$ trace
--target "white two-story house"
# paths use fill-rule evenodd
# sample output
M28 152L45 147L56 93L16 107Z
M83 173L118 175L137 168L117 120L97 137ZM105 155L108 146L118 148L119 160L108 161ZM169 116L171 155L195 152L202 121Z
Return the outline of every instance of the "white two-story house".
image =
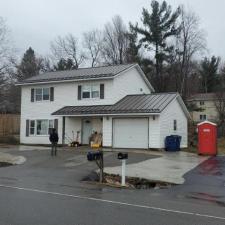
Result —
M154 89L137 63L136 64L121 65L91 68L84 68L76 70L51 72L37 75L18 83L22 87L21 122L20 142L27 144L49 144L49 128L56 128L59 133L59 144L66 144L75 139L78 131L79 135L78 139L81 144L89 144L89 139L92 133L97 132L102 133L102 145L106 147L121 148L163 148L165 137L169 135L174 134L182 136L181 147L187 147L187 123L189 114L179 94L175 93L154 93Z

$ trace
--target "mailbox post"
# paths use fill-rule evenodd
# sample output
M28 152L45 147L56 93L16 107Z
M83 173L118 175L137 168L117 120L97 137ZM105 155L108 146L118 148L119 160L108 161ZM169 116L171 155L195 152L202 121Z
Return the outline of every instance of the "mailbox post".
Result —
M93 152L88 152L87 155L87 160L90 161L95 161L100 170L99 181L101 183L103 183L104 177L104 164L103 155L103 151L97 151Z
M121 160L122 160L122 166L121 181L121 186L125 186L126 184L125 180L126 174L126 159L128 159L128 154L126 153L118 153L118 159Z

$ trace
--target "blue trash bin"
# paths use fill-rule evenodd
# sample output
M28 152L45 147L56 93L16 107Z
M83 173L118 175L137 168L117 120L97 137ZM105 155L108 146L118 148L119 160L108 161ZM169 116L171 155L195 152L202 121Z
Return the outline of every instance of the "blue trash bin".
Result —
M177 135L169 135L171 136L167 136L165 139L165 150L168 151L180 151L181 136Z

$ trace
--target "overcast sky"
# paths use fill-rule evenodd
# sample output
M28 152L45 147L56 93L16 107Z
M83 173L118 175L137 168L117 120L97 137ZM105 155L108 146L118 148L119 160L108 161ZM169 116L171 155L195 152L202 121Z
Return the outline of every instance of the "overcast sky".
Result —
M102 28L105 23L111 20L114 15L119 14L125 22L133 22L140 21L141 13L143 7L150 9L150 0L0 0L1 4L0 11L0 16L6 19L8 25L11 31L14 43L21 55L30 45L37 53L44 55L50 52L49 47L50 41L59 35L66 35L67 33L71 33L78 37L82 35L83 32L96 28ZM205 29L207 36L208 47L210 51L209 54L213 54L221 56L225 59L225 0L166 0L175 9L179 4L183 4L194 10L199 16L201 20L201 26Z

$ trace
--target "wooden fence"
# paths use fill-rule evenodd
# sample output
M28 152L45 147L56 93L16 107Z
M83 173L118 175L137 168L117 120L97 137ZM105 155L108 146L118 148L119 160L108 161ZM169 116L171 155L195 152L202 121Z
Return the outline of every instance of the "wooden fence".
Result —
M20 132L20 115L16 114L0 114L0 137L12 135L18 135Z

